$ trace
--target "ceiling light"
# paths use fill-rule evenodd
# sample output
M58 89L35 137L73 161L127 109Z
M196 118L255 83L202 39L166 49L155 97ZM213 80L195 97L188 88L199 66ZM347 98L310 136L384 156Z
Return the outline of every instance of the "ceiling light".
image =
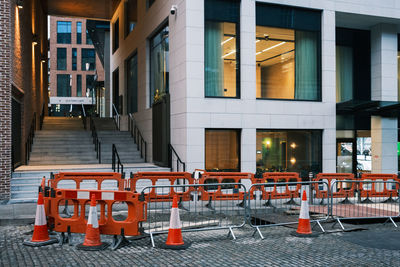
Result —
M16 4L19 9L22 9L23 7L23 1L21 0L17 0Z
M282 45L286 43L287 42L282 42L278 44L265 49L261 51L256 53L256 55L260 54L267 51Z
M261 41L258 39L254 42L257 43Z
M233 39L235 37L231 37L227 39L222 42L221 41L221 45L223 45Z
M35 47L38 43L38 36L35 34L33 34L32 37L32 43Z
M229 53L221 57L224 58L230 55L235 53L237 51L235 50L234 50Z

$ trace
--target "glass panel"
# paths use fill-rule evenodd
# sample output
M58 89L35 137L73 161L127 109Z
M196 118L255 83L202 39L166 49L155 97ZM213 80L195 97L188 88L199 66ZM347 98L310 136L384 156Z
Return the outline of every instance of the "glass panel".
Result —
M236 24L234 23L207 21L205 23L205 96L212 97L237 97L237 74L239 68L237 58L237 51Z
M137 69L137 57L136 55L127 60L127 66L127 95L128 106L127 104L128 113L132 113L137 112L137 89L138 84Z
M398 101L400 101L400 51L398 51L397 60L398 58ZM400 34L398 38L400 39ZM399 42L400 44L400 41ZM400 47L399 48L400 50Z
M81 75L77 75L77 96L80 97L82 96L82 77Z
M205 152L206 162L205 167L207 171L240 171L240 161L239 157L240 149L240 130L214 130L206 129L205 134Z
M351 142L338 142L337 145L337 173L352 173L353 171L353 143Z
M137 0L128 0L126 3L125 8L126 28L125 35L128 35L134 28L137 22Z
M322 153L322 135L320 130L309 130L297 131L293 130L287 131L278 131L258 130L257 135L256 156L257 174L260 174L264 172L299 172L302 177L308 177L308 173L311 171L315 173L321 172L322 160L321 151Z
M71 22L65 21L58 21L57 24L57 43L71 44Z
M67 53L66 48L57 48L57 70L66 70L67 68Z
M117 19L113 25L113 33L112 37L113 41L113 52L114 52L118 49L119 45L119 19Z
M81 44L82 42L82 22L77 22L77 37L76 35L77 41L76 39L77 44Z
M257 89L257 98L287 99L306 100L319 100L318 72L318 32L301 31L290 29L277 28L261 26L256 26L256 58L257 66L256 73Z
M150 102L151 104L161 98L165 94L169 92L169 30L168 26L163 29L150 40L150 79L151 77L150 84L150 98L151 96Z
M77 70L77 48L72 48L72 70Z
M95 49L89 49L83 48L81 51L82 62L81 66L81 70L91 71L96 69L96 56Z
M64 97L70 97L71 95L71 76L68 74L57 74L57 96Z
M372 165L371 152L371 137L357 137L357 170L361 172L370 172L371 170Z
M92 39L90 37L88 30L86 30L86 44L91 45L93 45Z
M336 46L336 102L344 102L353 99L353 48L344 46Z
M86 75L86 92L88 93L86 93L88 97L93 97L94 90L95 86L94 75Z

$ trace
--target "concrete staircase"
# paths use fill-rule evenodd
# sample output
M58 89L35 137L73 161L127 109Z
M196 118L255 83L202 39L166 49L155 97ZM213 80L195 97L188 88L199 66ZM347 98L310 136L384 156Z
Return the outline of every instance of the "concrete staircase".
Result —
M134 140L129 132L125 131L118 131L115 124L113 119L107 118L95 118L94 121L96 128L101 144L101 163L112 163L112 145L115 144L119 156L122 164L139 163L143 163L146 161L140 155L140 151L138 151L137 146L134 142Z
M41 165L58 165L85 164L94 164L98 163L90 130L85 132L82 120L78 118L58 117L45 117L41 131L36 131L28 165L32 166Z

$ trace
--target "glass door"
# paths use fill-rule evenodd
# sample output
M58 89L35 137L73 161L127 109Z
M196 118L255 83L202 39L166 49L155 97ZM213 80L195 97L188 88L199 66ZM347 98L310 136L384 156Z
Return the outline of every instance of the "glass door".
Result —
M353 153L354 143L353 139L344 139L342 140L337 140L337 173L353 173L354 168L353 159Z

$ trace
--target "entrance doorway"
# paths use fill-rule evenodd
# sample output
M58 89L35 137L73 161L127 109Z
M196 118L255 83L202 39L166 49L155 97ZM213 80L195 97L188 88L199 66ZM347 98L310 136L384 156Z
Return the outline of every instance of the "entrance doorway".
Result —
M354 152L356 148L355 147L356 143L355 145L354 139L338 139L337 142L337 161L336 172L339 173L354 173L355 168L354 167L356 160Z

